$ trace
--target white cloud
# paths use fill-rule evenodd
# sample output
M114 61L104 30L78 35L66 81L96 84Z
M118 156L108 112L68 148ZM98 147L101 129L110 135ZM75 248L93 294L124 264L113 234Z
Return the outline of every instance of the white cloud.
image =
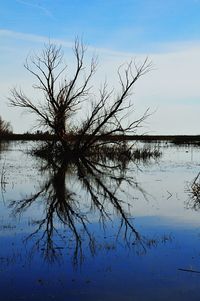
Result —
M36 35L32 34L29 34L18 32L5 29L1 28L3 29L0 29L0 37L4 38L8 38L17 40L28 41L34 43L47 43L50 41L54 43L62 44L66 47L70 47L70 49L73 45L73 43L72 42L68 42L57 39L51 39L45 36Z
M32 2L34 1L28 2L30 1L20 0L16 0L16 2L18 2L20 4L33 8L37 9L41 11L46 15L52 18L53 16L52 12L50 10L43 6L39 4L35 3Z
M49 37L37 35L18 32L1 28L0 29L0 36L1 38L5 38L14 39L20 41L24 41L34 43L47 43L51 42L62 46L71 49L74 45L74 41L67 41L63 39L47 38ZM96 47L88 46L87 45L87 50L91 52L95 52L119 57L120 56L126 57L130 57L131 54L129 53L114 51L109 49Z

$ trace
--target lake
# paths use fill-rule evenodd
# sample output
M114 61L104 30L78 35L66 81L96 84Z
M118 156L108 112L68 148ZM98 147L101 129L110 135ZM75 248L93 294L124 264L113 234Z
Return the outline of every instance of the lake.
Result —
M95 162L86 160L74 162L48 162L30 155L29 150L39 142L12 142L1 144L0 159L1 186L0 203L0 301L13 300L57 300L89 301L114 300L153 300L200 300L200 188L197 176L200 171L200 148L191 146L175 146L168 143L155 144L149 143L147 147L159 148L162 156L145 160L131 160L133 162L111 163L111 160ZM144 147L140 142L139 146Z

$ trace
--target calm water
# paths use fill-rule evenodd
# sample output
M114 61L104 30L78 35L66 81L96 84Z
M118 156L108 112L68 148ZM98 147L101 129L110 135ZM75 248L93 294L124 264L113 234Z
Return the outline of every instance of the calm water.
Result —
M33 142L16 142L1 146L0 159L1 182L0 213L0 300L58 300L90 301L111 300L174 300L200 300L200 208L197 198L192 194L191 185L200 170L200 149L189 147L173 147L166 144L161 146L162 155L159 159L146 162L133 162L126 166L111 168L110 163L78 162L74 163L58 162L45 162L26 154L26 150L31 149Z

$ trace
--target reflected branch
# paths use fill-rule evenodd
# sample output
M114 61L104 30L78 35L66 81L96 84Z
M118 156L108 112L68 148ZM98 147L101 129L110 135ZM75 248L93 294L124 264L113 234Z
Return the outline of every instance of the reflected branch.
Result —
M109 222L115 224L113 220L113 210L119 218L116 234L116 244L120 236L125 241L127 246L137 247L143 254L148 246L148 239L142 236L135 228L131 219L130 208L127 212L125 208L128 204L123 200L123 196L119 196L122 191L121 186L125 183L133 186L145 194L143 190L133 178L127 176L126 171L126 167L119 164L114 168L108 168L113 165L98 160L96 165L95 160L91 161L87 158L83 157L76 160L71 161L66 159L60 160L50 159L48 161L42 161L41 168L42 173L44 173L46 180L43 184L40 184L40 189L34 194L21 200L10 201L10 206L14 215L20 215L30 209L36 203L42 205L41 217L33 220L32 225L34 229L30 235L26 237L25 242L34 241L34 248L39 249L47 261L52 263L59 259L63 251L72 244L73 252L73 261L76 265L84 259L83 242L87 241L91 254L95 254L97 243L94 232L91 228L90 218L98 218L98 221L105 231ZM71 178L74 178L75 184L71 184ZM62 229L66 231L64 235Z

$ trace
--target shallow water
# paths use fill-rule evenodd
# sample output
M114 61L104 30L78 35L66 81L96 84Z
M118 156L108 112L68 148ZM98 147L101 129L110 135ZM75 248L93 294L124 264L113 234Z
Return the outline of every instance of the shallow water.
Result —
M200 170L200 149L191 147L175 147L164 143L161 147L162 155L159 159L146 162L132 162L124 171L101 168L101 175L90 165L68 165L50 166L38 159L26 154L26 150L31 148L34 143L26 142L14 142L1 147L0 160L1 181L0 214L0 300L78 300L155 300L200 300L200 208L191 191L191 185Z

